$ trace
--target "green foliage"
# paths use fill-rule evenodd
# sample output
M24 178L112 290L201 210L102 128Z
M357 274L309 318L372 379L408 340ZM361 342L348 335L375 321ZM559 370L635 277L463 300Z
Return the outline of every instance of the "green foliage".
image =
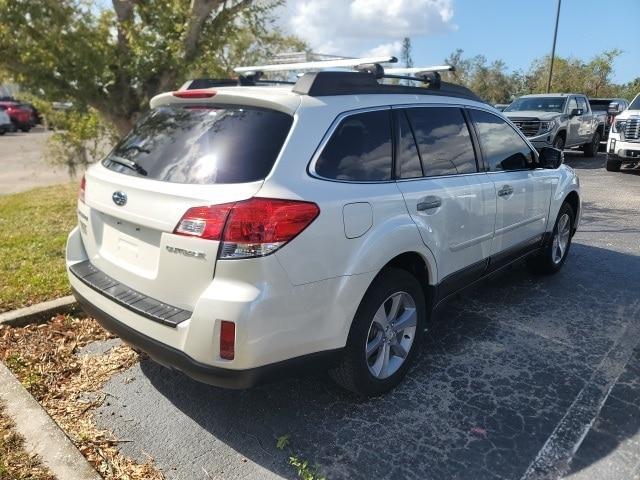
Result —
M108 123L104 122L98 112L90 107L86 112L80 112L75 110L59 111L51 111L46 120L55 127L56 131L49 140L50 161L55 164L66 165L71 176L75 176L78 170L82 171L89 165L106 154L115 141L118 133Z
M325 477L320 474L318 466L310 466L308 460L303 460L294 455L289 457L289 464L296 468L297 473L299 478L303 480L325 480Z
M324 476L320 474L319 467L316 465L310 465L308 461L299 457L298 455L293 453L291 448L290 435L286 434L277 438L276 443L276 448L280 450L288 449L290 454L288 459L289 465L293 466L296 470L298 477L303 480L326 480Z
M549 69L550 58L546 57L534 60L527 72L518 71L508 74L506 65L501 59L490 63L481 55L469 58L464 57L463 50L457 49L444 61L456 68L455 72L447 73L445 79L462 84L470 88L482 98L490 103L506 103L523 94L546 92ZM587 62L576 58L555 57L551 92L575 92L597 97L615 97L632 98L640 89L640 78L626 85L616 85L611 82L614 61L623 52L616 49L600 53Z
M195 75L226 76L231 74L231 66L249 60L253 61L288 49L301 49L300 40L282 35L273 25L272 12L283 0L121 0L96 4L87 0L0 0L0 51L12 53L0 56L0 70L26 89L51 101L71 100L81 112L91 107L123 135L147 107L149 100L158 93L177 88L187 79Z
M282 450L290 445L290 435L285 435L279 436L276 442L276 448L280 450Z
M409 37L405 37L402 42L401 60L405 67L409 68L413 67L412 50L411 40Z

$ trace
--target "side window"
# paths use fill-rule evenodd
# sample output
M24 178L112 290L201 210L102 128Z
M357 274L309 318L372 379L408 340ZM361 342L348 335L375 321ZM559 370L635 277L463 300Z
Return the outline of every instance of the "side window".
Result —
M575 97L571 97L568 103L567 114L571 114L571 112L575 109L579 108Z
M466 122L460 109L449 107L425 107L423 108L410 108L406 110L416 138L423 166L424 176L432 176L468 173L473 173L477 171L476 160L472 142Z
M496 115L481 110L469 109L471 117L475 125L485 160L489 164L489 171L517 170L530 168L534 161L534 153L524 140L520 136L508 123Z
M325 178L349 181L382 181L391 179L392 163L392 150L390 110L385 110L365 112L349 116L343 119L338 126L316 162L315 169L316 173Z
M588 108L586 100L584 97L577 97L578 108L582 109L584 114L585 113L588 112Z
M416 145L414 136L404 111L398 109L397 113L399 138L396 162L397 160L399 171L399 178L414 178L423 176L422 168Z

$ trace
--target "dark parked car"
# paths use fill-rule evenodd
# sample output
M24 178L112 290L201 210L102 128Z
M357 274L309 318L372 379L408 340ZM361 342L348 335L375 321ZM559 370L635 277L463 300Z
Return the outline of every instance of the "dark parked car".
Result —
M629 104L627 100L619 98L589 98L589 103L593 112L602 112L607 114L605 127L603 137L601 140L606 143L608 138L611 126L616 116L627 108Z
M13 129L14 131L19 129L26 133L32 128L32 110L24 107L19 103L10 101L0 101L0 109L4 110L9 116L13 125Z

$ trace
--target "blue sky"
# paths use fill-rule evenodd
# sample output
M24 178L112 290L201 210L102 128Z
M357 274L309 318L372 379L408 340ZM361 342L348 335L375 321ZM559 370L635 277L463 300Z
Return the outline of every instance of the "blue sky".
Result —
M485 55L488 60L503 59L510 69L526 69L534 59L550 53L556 10L557 0L287 0L287 4L279 13L279 25L286 30L303 38L314 51L352 56L372 54L398 54L403 36L412 37L414 64L421 65L438 64L457 48L463 49L466 56ZM607 49L620 48L624 51L615 64L614 81L624 83L640 76L640 43L638 36L640 21L640 0L563 0L562 4L556 53L561 56L573 56L586 60Z
M533 59L550 53L556 12L556 0L519 1L515 0L455 0L453 22L457 26L457 30L429 37L413 38L415 62L433 63L443 59L455 48L462 48L466 55L484 54L489 60L502 59L513 69L526 69ZM562 0L556 51L557 55L587 59L607 49L618 48L624 51L615 64L614 82L624 83L640 76L640 0Z

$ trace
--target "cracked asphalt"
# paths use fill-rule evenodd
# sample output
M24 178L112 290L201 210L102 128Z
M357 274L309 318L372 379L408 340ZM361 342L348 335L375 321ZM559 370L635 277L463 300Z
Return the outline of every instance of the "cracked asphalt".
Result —
M640 172L610 173L603 169L604 157L584 159L578 152L568 153L566 163L577 169L582 183L583 219L562 272L552 277L533 277L521 263L475 288L461 294L437 312L418 361L400 387L384 397L363 401L341 391L323 375L287 380L246 391L227 391L198 383L146 360L111 379L103 389L111 395L96 412L96 421L123 440L122 452L144 462L151 456L168 479L253 479L298 478L295 470L286 463L291 452L317 465L328 479L594 479L640 479ZM291 449L276 450L276 437L290 434Z

